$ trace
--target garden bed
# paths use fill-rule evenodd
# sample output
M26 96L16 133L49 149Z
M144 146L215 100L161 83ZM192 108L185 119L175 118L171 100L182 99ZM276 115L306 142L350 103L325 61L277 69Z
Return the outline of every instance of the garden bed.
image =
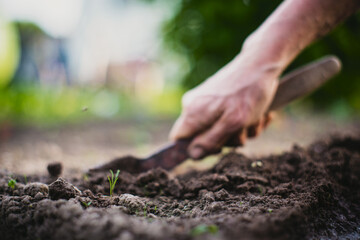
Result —
M58 178L56 168L49 169L52 175L44 176L23 176L0 169L0 225L1 239L107 239L235 239L309 239L334 238L360 239L360 138L342 137L334 137L327 140L316 142L305 149L297 146L290 151L280 155L251 159L243 155L232 153L222 156L218 164L206 171L193 171L172 178L165 170L155 169L139 174L131 174L121 170L115 187L113 196L109 196L108 172L86 174L81 178Z

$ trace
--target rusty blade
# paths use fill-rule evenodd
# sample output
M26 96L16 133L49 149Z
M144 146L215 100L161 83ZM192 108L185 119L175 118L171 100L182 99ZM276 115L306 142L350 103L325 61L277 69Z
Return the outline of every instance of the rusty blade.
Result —
M190 140L179 140L160 149L160 150L148 157L143 159L131 156L127 156L115 159L107 163L91 169L88 171L93 172L99 172L111 170L115 171L119 169L131 173L140 173L156 167L161 167L166 170L170 170L184 161L189 158L187 151L187 149L190 143Z
M112 170L115 171L119 170L124 171L131 173L138 173L144 170L142 169L141 165L142 159L137 158L132 156L126 156L124 157L117 158L106 163L95 167L90 169L89 170L90 173L95 172L100 172Z

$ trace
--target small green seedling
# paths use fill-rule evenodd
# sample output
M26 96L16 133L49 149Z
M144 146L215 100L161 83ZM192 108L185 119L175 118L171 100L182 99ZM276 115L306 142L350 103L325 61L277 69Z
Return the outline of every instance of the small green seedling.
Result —
M111 179L109 175L108 178L108 179L110 187L110 196L114 195L113 194L113 192L116 182L117 182L120 171L121 170L117 170L115 177L114 174L112 170L110 170L111 175Z
M268 211L270 213L274 212L273 211L273 209L269 208Z
M87 208L92 204L91 200L90 202L84 202L86 201L82 202L81 202L85 208Z
M208 233L213 234L213 235L217 233L219 229L218 230L218 226L214 225L215 224L209 225L201 224L192 229L190 233L193 237Z
M143 216L146 217L147 217L147 205L146 203L143 209Z
M11 187L9 188L14 189L17 183L16 180L11 178L8 182L8 187Z
M83 180L86 182L90 181L89 180L89 176L86 174L83 175Z
M26 186L28 182L27 178L27 175L24 174L23 177L24 175L24 180Z

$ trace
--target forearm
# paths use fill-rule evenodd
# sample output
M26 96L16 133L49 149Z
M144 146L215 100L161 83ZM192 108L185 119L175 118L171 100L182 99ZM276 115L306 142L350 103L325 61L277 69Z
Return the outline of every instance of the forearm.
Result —
M270 16L246 41L243 47L242 51L245 55L252 56L254 63L260 66L265 65L271 69L276 69L279 73L285 69L300 52L315 40L324 35L337 26L340 22L344 20L354 13L359 9L360 4L360 0L285 0Z

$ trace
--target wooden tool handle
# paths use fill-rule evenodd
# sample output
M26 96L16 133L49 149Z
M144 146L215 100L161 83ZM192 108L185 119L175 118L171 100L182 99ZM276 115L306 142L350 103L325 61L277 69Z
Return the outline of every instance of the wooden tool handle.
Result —
M275 110L289 103L294 100L304 96L312 92L318 88L335 75L341 70L341 63L339 59L335 56L326 56L326 57L301 67L284 76L280 81L277 91L273 100L269 108L269 111Z

